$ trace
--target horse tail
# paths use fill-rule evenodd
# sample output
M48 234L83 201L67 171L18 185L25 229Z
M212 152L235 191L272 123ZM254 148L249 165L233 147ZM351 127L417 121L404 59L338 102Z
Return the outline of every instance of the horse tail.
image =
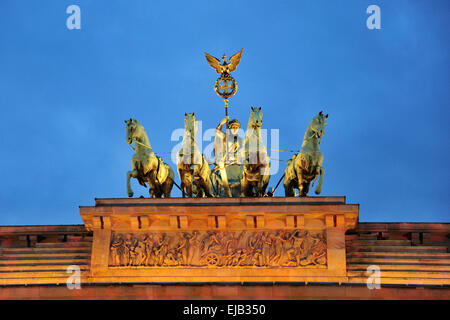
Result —
M205 177L204 178L205 181L208 181L208 177L210 179L211 170L209 164L205 155L203 153L202 156L202 164L201 171Z

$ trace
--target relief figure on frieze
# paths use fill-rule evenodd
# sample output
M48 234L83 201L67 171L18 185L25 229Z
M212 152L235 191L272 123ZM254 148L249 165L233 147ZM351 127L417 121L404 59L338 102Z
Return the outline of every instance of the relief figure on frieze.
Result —
M200 260L202 244L199 233L198 231L195 231L191 234L186 232L187 242L188 240L187 258L186 265L193 266L199 266L200 264Z

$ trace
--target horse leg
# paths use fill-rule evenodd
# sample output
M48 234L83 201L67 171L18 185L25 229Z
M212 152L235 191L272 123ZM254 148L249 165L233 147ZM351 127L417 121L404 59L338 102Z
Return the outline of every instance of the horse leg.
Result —
M198 191L197 197L205 197L203 196L209 197L213 197L211 191L211 183L210 179L202 177L200 177L197 184L197 188L199 192Z
M150 193L152 198L160 198L162 197L161 186L157 185L154 185L153 188L152 188Z
M174 181L174 177L175 178L172 170L168 165L164 165L166 166L168 171L168 175L162 185L162 189L164 197L165 198L170 198L171 196L171 192L175 183Z
M253 196L253 191L252 193L253 186L251 182L249 181L246 173L244 168L244 170L242 175L241 184L241 197L249 197Z
M159 183L159 181L155 184L156 188L156 197L158 198L162 198L165 191L165 183Z
M215 196L219 197L220 196L218 188L218 181L216 173L212 173L211 176L211 181L212 191L214 195Z
M259 172L260 170L259 174L258 179L255 185L255 195L258 197L260 197L264 195L263 184L263 180L264 176L262 172L264 171L260 169Z
M243 176L241 180L241 193L240 197L244 197L247 196L248 181L246 180L245 175L244 173Z
M185 187L184 182L181 182L180 184L180 188L182 192L182 197L185 198L186 196L185 191Z
M295 168L296 173L297 177L298 188L299 192L299 196L306 196L303 189L304 187L304 183L302 173L302 169L300 168Z
M265 165L263 172L261 174L259 184L258 186L259 196L264 196L266 192L267 187L270 179L270 169L269 165Z
M291 182L285 179L283 183L284 188L285 192L285 197L290 197L294 196L294 191Z
M320 177L319 176L319 181L315 190L316 195L317 194L320 194L321 192L323 180L323 177L325 170L323 167L320 167L319 171Z
M190 173L185 173L184 176L184 183L187 195L190 198L192 198L193 191L192 176Z
M256 196L259 197L263 196L264 195L263 184L263 177L265 176L260 175L260 176L257 183L256 184Z
M295 196L295 192L294 188L296 187L296 173L293 164L291 163L292 164L288 164L288 166L285 170L283 184L285 192L285 196L288 197L293 197Z
M126 175L127 179L127 192L129 197L132 197L134 193L131 187L130 180L130 178L137 178L138 176L138 171L135 169L131 171L128 171Z
M190 180L190 185L191 191L189 192L188 190L188 194L190 193L189 197L193 197L193 194L197 193L197 197L200 192L200 188L198 188L196 184L195 177L196 171L195 173L196 166L195 164L191 164L190 167L190 177L189 182ZM194 185L195 185L197 192L195 192ZM195 159L194 160L195 162Z
M204 197L205 191L204 193L203 185L204 185L202 180L200 177L200 180L196 180L193 188L193 197L201 198Z
M222 185L224 189L225 193L227 197L232 197L231 192L229 186L226 170L223 163L222 162L219 166L220 173Z
M305 197L308 196L310 185L311 181L304 180L303 185L302 195L300 195Z
M286 197L293 197L295 196L295 192L294 190L296 186L295 181L295 179L291 179L286 176L285 177L283 183L284 188Z
M254 190L254 184L252 182L248 181L247 180L245 187L245 196L248 197L253 197L255 195Z
M205 191L207 197L213 197L212 190L212 184L210 176L207 176L206 179L203 180L204 184L203 188ZM230 196L231 198L231 194L230 192Z
M148 180L150 198L157 198L158 196L158 185L156 181L156 172L154 169L147 174L147 182Z
M171 196L171 191L173 187L174 181L169 177L168 176L165 182L164 182L162 187L164 198L170 198Z
M185 190L184 175L182 169L178 168L178 170L180 181L180 188L182 193L182 197L185 198Z

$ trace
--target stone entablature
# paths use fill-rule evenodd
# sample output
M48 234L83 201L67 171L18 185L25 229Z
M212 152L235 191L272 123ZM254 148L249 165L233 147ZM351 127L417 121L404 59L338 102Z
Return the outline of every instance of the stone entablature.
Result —
M345 231L356 228L359 205L345 204L345 197L281 198L277 198L155 199L97 199L94 207L80 207L80 213L87 229L93 231L93 244L91 262L91 281L134 282L138 281L189 282L209 282L252 281L262 282L285 281L303 281L346 282Z

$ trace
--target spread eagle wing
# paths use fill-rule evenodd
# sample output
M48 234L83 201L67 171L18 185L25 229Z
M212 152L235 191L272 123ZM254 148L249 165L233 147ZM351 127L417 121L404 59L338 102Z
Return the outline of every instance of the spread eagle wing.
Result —
M223 72L223 67L220 63L220 60L212 56L205 52L205 56L207 60L211 67L215 69L218 74L219 72L219 74Z
M235 71L237 67L240 62L243 50L243 47L242 49L230 58L230 62L228 65L229 71L231 72Z

